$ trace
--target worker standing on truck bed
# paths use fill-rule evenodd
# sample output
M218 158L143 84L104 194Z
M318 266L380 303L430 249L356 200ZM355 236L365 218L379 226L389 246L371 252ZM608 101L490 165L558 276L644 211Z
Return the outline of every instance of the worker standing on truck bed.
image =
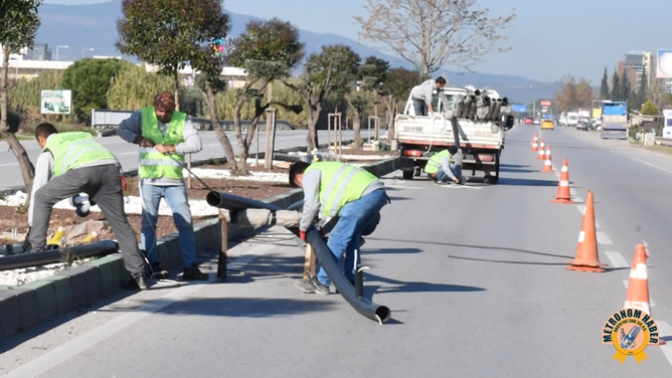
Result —
M415 116L421 116L434 115L434 110L432 104L434 89L442 89L446 84L446 80L442 77L438 77L435 81L430 79L417 86L412 89L412 95L415 113Z
M434 154L427 163L424 170L431 177L435 180L436 184L443 185L452 181L458 184L464 184L466 180L461 174L462 172L462 151L455 146L451 146L447 149Z

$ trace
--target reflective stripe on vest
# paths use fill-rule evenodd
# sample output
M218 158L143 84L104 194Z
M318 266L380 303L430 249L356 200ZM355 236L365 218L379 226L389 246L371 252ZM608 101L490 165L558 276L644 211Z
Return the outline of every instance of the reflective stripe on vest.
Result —
M429 174L435 174L441 166L441 157L446 157L450 163L451 162L451 158L450 154L447 149L434 154L429 160L425 166L424 171Z
M184 155L172 154L170 156L160 153L154 148L139 147L139 178L158 178L183 179L182 166L175 159L184 164L185 159ZM156 116L155 107L146 107L141 109L142 121L142 137L152 140L154 144L175 145L184 142L183 134L186 117L186 113L174 111L165 138L159 130L159 122Z
M316 169L320 170L322 174L319 196L323 214L328 217L332 217L336 215L344 205L350 202L358 200L368 185L377 180L377 177L365 170L354 166L337 162L321 162L311 164L306 170L306 172Z
M66 132L64 133L52 134L48 139L43 151L50 150L54 159L53 172L54 176L59 176L74 168L84 165L103 160L116 160L116 157L110 152L100 143L94 140L90 134L85 132Z

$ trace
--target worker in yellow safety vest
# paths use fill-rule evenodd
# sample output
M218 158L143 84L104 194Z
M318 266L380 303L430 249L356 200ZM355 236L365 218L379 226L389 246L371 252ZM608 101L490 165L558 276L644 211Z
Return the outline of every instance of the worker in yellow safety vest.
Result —
M42 123L36 127L35 133L37 141L42 151L36 162L35 175L32 191L32 200L29 207L29 232L27 236L31 252L42 251L46 246L46 236L53 206L59 201L85 193L93 203L97 204L111 227L118 242L125 266L133 278L131 285L143 290L148 288L144 259L139 251L136 236L128 222L124 208L124 201L122 189L122 179L120 165L115 156L87 132L69 132L59 133L51 123Z
M119 125L117 133L124 140L139 145L139 163L138 172L143 209L142 214L141 239L144 251L150 263L150 274L157 279L166 278L169 272L162 267L158 256L156 230L161 198L165 199L173 214L173 219L179 234L179 242L183 260L183 271L182 278L186 280L208 280L208 275L199 270L195 251L196 241L183 175L185 155L198 152L202 149L201 140L189 116L176 110L175 97L169 92L159 92L155 98L154 106L145 107L134 113Z
M462 175L462 152L455 146L451 146L446 149L434 154L426 164L424 170L428 175L430 177L434 179L436 185L444 185L453 182L457 184L465 184L466 180Z
M355 269L360 263L360 253L355 260L355 251L360 249L360 236L373 233L380 219L379 212L389 201L382 182L375 176L364 169L338 162L319 162L310 164L300 161L292 164L290 168L289 181L291 186L304 188L304 206L299 228L300 236L305 242L306 232L311 228L318 211L325 218L338 217L336 224L330 232L327 244L335 261L343 263L345 277L353 284ZM324 269L320 268L316 276L308 280L298 280L296 284L304 293L330 294L330 280Z

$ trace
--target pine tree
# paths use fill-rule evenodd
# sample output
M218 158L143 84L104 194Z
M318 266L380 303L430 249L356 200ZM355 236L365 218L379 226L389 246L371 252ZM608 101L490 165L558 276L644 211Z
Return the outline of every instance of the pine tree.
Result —
M612 77L612 87L610 97L611 100L615 101L619 101L620 99L621 92L620 85L620 79L618 74L615 70L614 73Z
M647 100L648 84L648 76L647 76L645 71L642 72L641 80L637 95L638 101L638 108L642 106Z
M600 89L600 95L601 99L605 100L609 98L609 89L607 72L607 68L605 67Z
M627 101L630 96L631 90L631 85L630 80L628 76L627 71L624 70L624 72L621 78L621 93L620 100L623 101Z

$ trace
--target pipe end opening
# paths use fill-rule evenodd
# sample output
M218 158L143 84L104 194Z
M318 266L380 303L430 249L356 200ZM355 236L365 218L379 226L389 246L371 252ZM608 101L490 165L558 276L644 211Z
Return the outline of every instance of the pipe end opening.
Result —
M390 319L391 313L390 309L388 307L384 306L380 306L376 309L375 314L381 323L385 323L386 322Z
M210 206L217 207L221 202L221 197L220 193L214 191L210 191L207 195L206 197L206 201Z

